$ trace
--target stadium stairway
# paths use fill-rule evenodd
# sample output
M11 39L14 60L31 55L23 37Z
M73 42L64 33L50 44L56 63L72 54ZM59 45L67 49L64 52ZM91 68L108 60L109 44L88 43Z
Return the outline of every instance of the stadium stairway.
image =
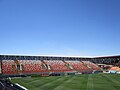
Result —
M70 64L64 60L63 61L68 68L72 71L77 71L72 64Z
M47 66L51 67L50 68L50 72L55 72L53 73L58 72L67 72L71 71L71 69L67 67L65 63L61 60L44 60L44 63L48 65Z
M41 63L42 61L42 65L41 65L43 69L50 70L51 70L51 67L48 65L42 60Z
M90 70L102 70L99 68L100 67L95 64L91 62L87 61L82 61L84 64L85 65L90 68L92 69Z
M86 65L80 61L64 61L66 62L70 65L73 66L74 70L81 73L92 73L92 69L91 71L90 66L88 69L87 65Z

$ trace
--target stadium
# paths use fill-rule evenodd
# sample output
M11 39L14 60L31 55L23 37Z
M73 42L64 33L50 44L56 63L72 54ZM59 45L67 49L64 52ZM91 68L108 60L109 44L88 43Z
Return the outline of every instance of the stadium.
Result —
M120 88L120 84L119 86L120 80L120 74L119 76L120 70L120 56L112 56L96 57L92 58L76 57L65 57L45 56L33 56L13 55L0 55L0 71L1 75L0 84L0 90L63 90L102 90L100 89L107 90L119 90Z
M0 0L0 90L120 90L120 0Z

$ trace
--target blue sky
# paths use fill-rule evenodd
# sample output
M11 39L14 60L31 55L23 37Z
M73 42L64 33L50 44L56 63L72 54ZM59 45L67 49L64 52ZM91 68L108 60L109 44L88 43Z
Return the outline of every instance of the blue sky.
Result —
M68 56L93 56L114 55L119 55L120 53L120 0L0 0L0 54L17 54L38 55L47 55Z

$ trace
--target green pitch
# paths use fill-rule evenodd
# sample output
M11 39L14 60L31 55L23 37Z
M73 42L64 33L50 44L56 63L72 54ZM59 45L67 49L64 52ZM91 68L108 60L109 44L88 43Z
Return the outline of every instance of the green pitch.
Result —
M18 78L12 79L12 82L17 83L18 83L23 86L29 89L30 90L120 90L120 75L114 74L87 74L89 75L85 75L69 76L58 76L42 77L34 77Z

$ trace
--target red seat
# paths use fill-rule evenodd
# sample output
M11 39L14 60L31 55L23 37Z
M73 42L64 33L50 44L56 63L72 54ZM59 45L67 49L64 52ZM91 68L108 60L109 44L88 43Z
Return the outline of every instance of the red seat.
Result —
M70 71L70 70L63 61L59 60L44 60L45 63L49 66L50 66L51 70L49 71L56 72L61 72Z

